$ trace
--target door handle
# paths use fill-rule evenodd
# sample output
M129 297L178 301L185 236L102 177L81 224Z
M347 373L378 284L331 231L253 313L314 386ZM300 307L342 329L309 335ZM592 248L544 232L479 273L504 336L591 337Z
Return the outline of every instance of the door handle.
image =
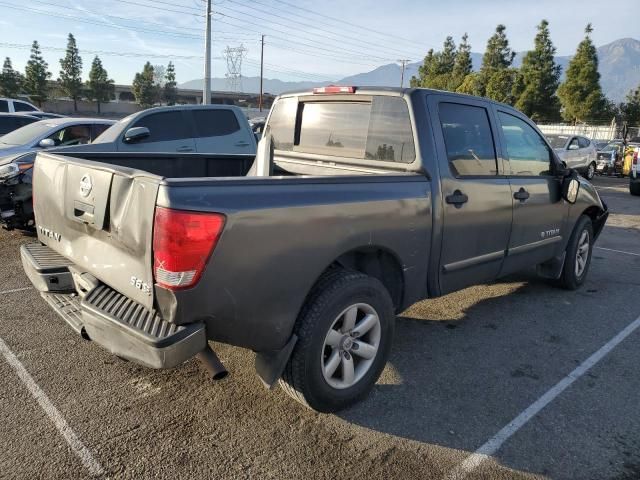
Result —
M445 197L445 199L447 204L453 204L457 208L461 208L463 204L468 201L468 196L459 190L455 190L452 194Z
M527 200L530 196L530 194L522 187L521 187L518 192L514 193L513 197L521 202L523 202Z
M193 150L193 148L189 146L181 146L176 149L177 152L192 152Z
M235 143L235 146L242 147L248 146L251 144L248 142L242 141L238 141L240 142Z

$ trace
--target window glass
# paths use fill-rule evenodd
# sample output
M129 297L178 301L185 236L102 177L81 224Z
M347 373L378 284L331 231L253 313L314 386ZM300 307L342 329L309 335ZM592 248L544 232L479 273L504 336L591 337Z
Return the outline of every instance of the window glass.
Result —
M574 137L569 144L568 147L569 150L576 150L580 148L579 141L577 137Z
M379 96L373 100L366 147L365 158L371 159L395 162L410 163L415 159L415 151L411 123L407 104L402 98Z
M303 104L299 141L297 150L305 152L353 158L364 158L367 141L367 134L371 112L371 103L359 102L312 102Z
M8 101L4 100L0 100L0 112L8 112L9 110Z
M546 137L548 141L554 149L564 149L567 144L569 137L564 135L547 135Z
M14 109L16 112L31 111L35 111L36 109L32 106L26 103L17 101L14 101Z
M66 146L86 144L90 143L91 133L91 125L73 125L75 126L70 126L57 131L48 137L46 138L52 139L56 146Z
M458 176L489 175L497 175L497 164L494 144L487 112L485 108L452 103L440 103L439 108L439 115L442 128L449 162L453 173Z
M93 133L92 138L95 139L111 126L112 125L106 124L94 124L93 127Z
M3 135L12 131L19 127L19 120L14 117L0 117L0 135Z
M196 128L197 137L211 137L229 135L240 130L240 126L234 111L223 109L213 109L211 110L201 109L192 110Z
M587 139L583 137L579 137L579 140L578 138L580 148L585 148L589 147L590 143L591 142Z
M44 121L38 121L20 128L0 138L0 143L12 145L24 145L33 142L42 135L46 134L56 127L56 125L43 120Z
M293 149L295 128L297 112L297 107L298 103L296 98L285 98L276 102L273 107L269 121L269 126L275 149L286 151L290 151Z
M192 137L190 129L185 121L181 111L170 111L150 114L143 117L133 124L130 128L139 127L147 127L150 131L150 135L136 142L137 144L178 140Z
M499 118L504 136L506 141L506 148L511 170L509 174L528 176L549 175L551 166L552 153L541 136L536 132L534 128L522 120L512 115L501 112L499 112Z

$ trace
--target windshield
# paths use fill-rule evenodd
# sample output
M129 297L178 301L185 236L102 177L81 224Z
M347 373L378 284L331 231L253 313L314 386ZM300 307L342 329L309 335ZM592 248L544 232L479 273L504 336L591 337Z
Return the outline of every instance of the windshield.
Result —
M133 115L124 118L114 124L108 128L95 139L92 143L111 143L117 141L120 135L131 120Z
M5 135L0 138L0 143L11 145L25 145L33 142L42 135L45 134L57 125L52 124L45 120L46 121L40 121L27 125Z
M618 151L621 147L621 143L617 142L611 142L613 143L609 143L602 148L601 151L604 152Z
M554 149L559 148L564 148L569 138L568 136L558 135L548 135L547 138L549 142Z

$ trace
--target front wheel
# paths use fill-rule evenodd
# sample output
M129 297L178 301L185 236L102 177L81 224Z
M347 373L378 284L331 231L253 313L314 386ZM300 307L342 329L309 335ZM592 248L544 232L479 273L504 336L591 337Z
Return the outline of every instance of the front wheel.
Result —
M574 290L580 287L585 281L589 268L592 254L593 242L593 228L591 220L588 216L582 215L577 222L568 244L562 273L559 282L560 286L570 290Z
M384 368L391 348L395 320L392 300L386 288L375 278L356 272L340 270L330 273L320 280L304 306L294 328L298 340L280 381L282 388L293 398L307 407L322 412L335 412L355 403L366 395L373 386Z
M630 194L634 196L640 196L640 181L636 181L638 182L630 182L629 187Z
M591 162L587 168L586 177L588 180L592 180L593 179L595 175L596 167L595 163Z

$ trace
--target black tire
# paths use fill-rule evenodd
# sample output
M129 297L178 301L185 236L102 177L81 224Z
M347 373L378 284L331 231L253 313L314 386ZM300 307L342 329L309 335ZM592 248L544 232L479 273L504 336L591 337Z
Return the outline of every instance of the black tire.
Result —
M340 269L328 273L317 283L302 309L293 331L298 337L297 343L279 382L284 391L297 401L307 407L320 412L333 412L346 408L363 398L371 389L380 375L387 361L392 343L395 323L394 307L390 295L381 282L374 278L357 272ZM366 373L354 384L347 388L335 388L328 383L323 374L322 360L325 350L325 338L337 319L344 310L353 305L362 303L372 306L379 319L380 325L380 335L378 349Z
M592 161L587 167L586 171L585 172L585 178L589 180L591 180L594 178L596 170L596 164Z
M640 180L635 182L630 182L629 187L630 194L634 196L640 196Z
M593 244L594 238L592 220L587 216L583 214L578 220L570 238L566 251L565 259L561 276L558 281L559 285L563 288L570 290L575 290L583 284L587 276L589 270L592 254ZM585 232L587 232L589 244L585 267L579 275L576 273L577 253L580 240Z

